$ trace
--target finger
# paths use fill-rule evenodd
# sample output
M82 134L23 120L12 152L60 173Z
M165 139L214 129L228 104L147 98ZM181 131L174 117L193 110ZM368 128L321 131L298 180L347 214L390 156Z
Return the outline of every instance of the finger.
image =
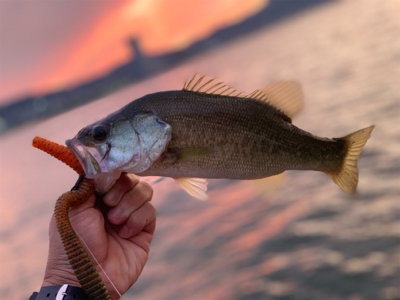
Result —
M108 215L108 219L112 224L117 225L124 223L132 213L138 209L146 202L151 200L153 194L153 190L149 184L143 182L139 182L135 187L128 192L122 196L122 198L117 206L110 210Z
M133 213L129 217L120 229L118 234L125 239L129 239L137 235L144 230L152 234L154 232L155 228L156 212L154 206L150 202L146 202L146 203Z
M136 176L132 174L122 173L120 177L115 183L111 189L104 195L103 200L105 204L112 207L117 206L120 201L125 193L126 193L135 187L139 182L139 178Z

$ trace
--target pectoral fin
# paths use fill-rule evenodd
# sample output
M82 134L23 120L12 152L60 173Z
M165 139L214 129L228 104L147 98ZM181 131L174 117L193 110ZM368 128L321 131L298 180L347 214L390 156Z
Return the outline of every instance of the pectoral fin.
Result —
M187 193L196 198L200 200L207 200L207 183L206 179L200 178L176 178L176 180L179 184Z
M192 148L186 147L188 148L182 148L170 149L169 151L170 153L174 153L176 156L177 161L181 162L183 161L187 161L193 159L199 158L203 158L203 159L207 156L211 154L211 150L210 150L206 148Z

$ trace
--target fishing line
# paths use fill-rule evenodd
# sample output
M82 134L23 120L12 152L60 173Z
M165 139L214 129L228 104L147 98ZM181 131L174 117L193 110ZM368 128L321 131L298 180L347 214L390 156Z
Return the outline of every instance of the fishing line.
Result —
M93 259L100 268L113 287L118 294L120 298L121 297L122 297L121 293L118 290L108 275L102 267L101 265L96 258L93 253L92 253L90 249L82 238L77 231L75 231L77 235L88 251Z

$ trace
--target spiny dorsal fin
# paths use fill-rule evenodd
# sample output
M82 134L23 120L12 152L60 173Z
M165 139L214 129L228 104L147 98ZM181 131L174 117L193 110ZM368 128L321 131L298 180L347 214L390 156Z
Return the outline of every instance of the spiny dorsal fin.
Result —
M249 98L261 101L262 102L270 103L269 102L267 96L264 92L260 90L256 90L245 97L245 98Z
M284 114L283 115L288 117L289 121L303 109L303 96L300 84L293 81L287 81L279 82L269 85L261 90L257 90L247 95L228 86L223 82L208 76L201 76L196 74L193 78L185 83L183 90L198 93L223 96L240 97L252 99L264 102L274 107Z
M208 76L201 76L196 74L193 78L185 83L183 90L188 91L199 93L216 95L221 96L239 97L243 97L247 96L244 93L240 92L235 89L228 86L223 82Z

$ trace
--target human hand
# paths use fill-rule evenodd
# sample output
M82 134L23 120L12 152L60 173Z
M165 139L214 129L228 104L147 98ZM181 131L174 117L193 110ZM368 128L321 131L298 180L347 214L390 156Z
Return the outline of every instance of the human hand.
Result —
M103 203L96 202L96 198L94 194L85 203L70 210L69 214L72 225L80 237L86 244L103 269L103 271L95 262L96 267L108 290L112 299L120 299L118 293L104 274L104 270L122 296L136 281L141 273L148 258L152 238L155 230L156 218L155 208L150 203L153 191L151 187L147 184L139 181L138 177L134 175L123 173L113 186L103 197ZM54 215L50 223L49 233L50 239L49 253L44 280L42 286L47 286L68 284L75 286L80 286L70 265L57 231Z

